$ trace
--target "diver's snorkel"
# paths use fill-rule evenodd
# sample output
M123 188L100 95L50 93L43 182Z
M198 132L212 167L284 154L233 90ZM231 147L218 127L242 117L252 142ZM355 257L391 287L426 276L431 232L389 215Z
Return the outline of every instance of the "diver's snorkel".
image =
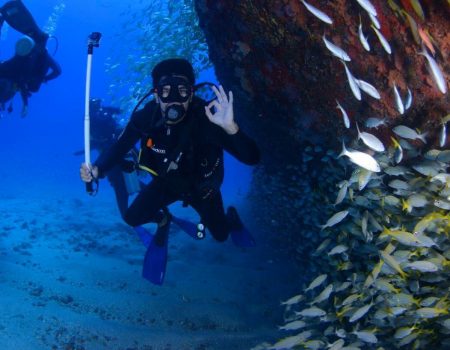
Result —
M102 34L98 32L94 32L89 35L88 40L88 45L87 68L86 77L85 100L85 106L84 129L84 134L85 156L85 163L88 167L91 172L92 170L91 166L90 153L90 117L89 113L90 89L91 72L92 60L93 51L94 47L99 47L99 42ZM95 189L94 189L92 181L86 184L86 191L91 195L96 194L98 189L98 180L96 179L95 181L97 185Z

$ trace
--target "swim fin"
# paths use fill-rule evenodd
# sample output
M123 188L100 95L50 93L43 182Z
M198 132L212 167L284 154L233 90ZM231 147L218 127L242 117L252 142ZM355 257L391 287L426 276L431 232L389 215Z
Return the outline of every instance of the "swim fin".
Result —
M236 209L234 207L230 206L227 211L227 219L231 229L230 235L233 242L236 246L245 248L252 247L256 246L256 242L250 232L245 228L240 219Z
M153 236L152 234L143 227L141 226L138 226L134 227L135 232L137 233L141 241L146 248L148 248L152 240Z
M195 239L198 240L205 238L205 228L203 224L202 223L196 224L184 219L182 219L172 215L172 221L179 226L182 230Z
M1 7L0 11L3 18L10 26L21 33L30 37L37 43L45 47L47 40L49 36L45 33L39 28L30 12L21 1L9 1Z
M152 234L144 259L142 275L144 278L157 285L162 285L165 275L167 262L168 248L168 236L170 225L170 220L166 225L159 227L154 236ZM144 239L143 241L145 246Z

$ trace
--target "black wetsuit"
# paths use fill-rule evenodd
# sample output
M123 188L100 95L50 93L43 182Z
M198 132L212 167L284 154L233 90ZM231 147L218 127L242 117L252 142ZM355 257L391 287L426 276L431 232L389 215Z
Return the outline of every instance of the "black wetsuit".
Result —
M10 59L0 63L0 78L4 78L12 81L20 88L24 88L32 92L37 92L42 83L57 78L61 73L61 69L57 62L50 56L45 48L34 48L30 54L26 56L14 56ZM46 73L50 70L50 73Z
M230 229L225 215L220 187L223 179L223 149L245 164L252 165L259 162L259 151L254 141L240 130L235 135L229 135L220 127L210 122L204 111L205 101L194 97L186 116L180 123L171 126L165 125L159 106L153 101L149 103L141 110L133 114L128 124L116 143L99 157L95 164L98 168L101 177L118 162L140 139L141 147L139 161L139 166L153 174L153 179L139 194L125 213L125 221L133 227L152 222L159 222L162 218L161 209L178 200L183 200L198 212L202 221L216 240L223 241L227 239ZM176 164L175 169L167 170L172 161Z
M122 113L119 108L102 106L96 107L91 105L90 109L91 115L90 122L91 120L91 149L96 149L101 153L108 149L116 142L117 138L121 131L118 127L113 115ZM122 159L119 163L111 168L105 175L114 191L118 208L123 218L128 208L128 201L129 195L123 175L125 159ZM76 153L79 154L83 154L84 150Z
M0 8L0 28L4 21L20 32L31 37L35 41L35 46L28 55L24 56L15 55L10 59L0 63L0 79L5 79L11 82L11 91L1 91L0 94L3 102L13 97L16 90L20 91L25 107L28 103L28 98L31 92L37 92L42 83L57 78L61 73L61 69L58 63L51 57L46 49L46 43L48 38L47 34L41 31L35 22L31 14L21 1L9 1Z

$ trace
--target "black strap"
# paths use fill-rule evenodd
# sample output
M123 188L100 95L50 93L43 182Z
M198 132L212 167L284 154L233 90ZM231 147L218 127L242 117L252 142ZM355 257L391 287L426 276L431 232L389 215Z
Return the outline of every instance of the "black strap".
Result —
M191 140L191 136L192 132L196 119L194 115L191 115L189 120L187 122L182 131L180 139L177 145L167 158L168 160L168 166L164 170L164 172L158 175L162 176L166 175L169 171L178 167L178 164L181 160L183 156L184 152L187 148L189 143Z

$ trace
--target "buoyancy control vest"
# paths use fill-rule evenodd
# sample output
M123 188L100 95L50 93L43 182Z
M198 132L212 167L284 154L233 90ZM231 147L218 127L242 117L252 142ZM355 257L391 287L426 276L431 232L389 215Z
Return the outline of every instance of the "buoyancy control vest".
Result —
M147 104L145 108L151 116L148 131L141 139L141 147L138 160L138 167L156 176L163 178L168 177L178 172L183 181L189 181L191 189L204 198L220 189L224 177L223 150L218 146L203 142L204 138L198 133L202 131L201 120L204 109L205 101L199 98L194 97L185 120L174 127L166 126L161 120L162 116L159 112L159 106L153 101Z

